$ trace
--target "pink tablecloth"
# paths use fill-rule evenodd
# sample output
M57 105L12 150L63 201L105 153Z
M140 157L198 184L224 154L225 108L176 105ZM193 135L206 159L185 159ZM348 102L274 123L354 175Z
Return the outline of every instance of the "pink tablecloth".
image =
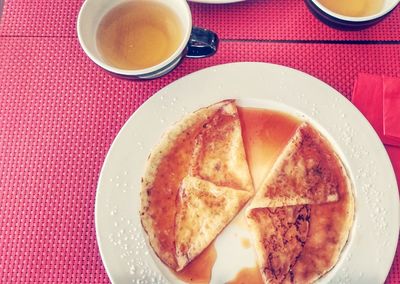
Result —
M380 24L364 31L352 32L337 31L323 25L310 14L302 1L285 0L267 1L256 0L230 5L214 5L191 4L194 21L197 25L211 28L218 32L221 39L220 49L214 57L201 60L187 60L169 75L153 81L135 82L117 79L99 69L81 52L75 33L76 16L82 1L44 1L6 0L0 24L0 246L0 283L96 283L109 281L101 262L95 237L94 218L94 200L97 180L104 158L113 139L128 117L148 98L165 85L187 74L208 66L235 61L257 61L277 63L304 71L328 83L349 99L355 78L361 72L400 76L400 9L396 10ZM386 282L400 283L400 253L398 253ZM399 181L400 179L400 148L387 147Z

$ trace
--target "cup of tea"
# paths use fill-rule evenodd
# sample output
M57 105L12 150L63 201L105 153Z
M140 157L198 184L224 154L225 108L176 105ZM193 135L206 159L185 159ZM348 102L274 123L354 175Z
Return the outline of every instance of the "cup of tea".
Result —
M400 0L320 0L305 0L308 7L315 16L324 23L334 28L346 30L358 30L370 27L383 19L399 4Z
M218 37L213 31L192 26L192 20L190 8L185 0L86 0L82 6L78 16L77 25L78 38L82 48L91 60L104 69L115 75L130 79L152 79L162 76L174 69L183 57L199 58L213 55L217 51Z

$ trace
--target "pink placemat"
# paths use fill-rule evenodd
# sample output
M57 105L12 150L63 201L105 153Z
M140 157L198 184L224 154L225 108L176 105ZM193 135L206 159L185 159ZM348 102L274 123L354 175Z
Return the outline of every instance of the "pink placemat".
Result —
M249 0L241 3L218 5L191 3L194 24L200 26L209 28L217 32L220 38L229 39L281 40L373 40L400 41L400 9L398 8L378 25L363 31L351 32L338 31L328 27L317 20L307 9L304 1L282 0L267 1L263 0ZM73 0L69 1L57 0L50 1L46 0L29 1L23 0L5 0L4 14L0 22L0 36L37 36L72 37L76 36L76 19L83 0Z
M400 30L396 28L400 23L400 13L399 9L396 10L382 22L375 26L363 31L341 31L333 29L320 22L310 13L304 1L294 0L276 0L272 1L258 0L250 0L246 1L224 7L220 5L191 4L195 24L209 28L217 32L222 38L231 39L283 40L400 40Z
M327 82L349 98L355 77L360 72L374 73L400 76L400 54L397 47L392 45L346 45L222 42L217 56L202 60L187 60L170 74L160 79L144 82L134 82L114 78L97 67L83 54L75 38L9 37L0 37L0 129L0 213L0 283L100 283L109 282L99 255L95 236L94 219L94 204L97 180L105 156L116 134L135 109L160 88L184 75L208 66L240 60L270 62L291 66L311 74ZM400 176L400 149L387 147L399 180ZM399 263L400 255L398 253L387 283L400 283Z

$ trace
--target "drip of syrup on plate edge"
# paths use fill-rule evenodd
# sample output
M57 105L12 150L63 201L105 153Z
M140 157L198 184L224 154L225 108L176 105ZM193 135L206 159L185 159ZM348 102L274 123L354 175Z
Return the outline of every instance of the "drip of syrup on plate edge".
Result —
M212 270L215 263L217 257L217 253L213 242L197 257L192 261L182 270L178 272L173 271L173 272L177 278L186 283L195 284L206 284L210 282L211 278Z
M255 267L245 268L244 268L240 271L238 273L234 279L230 281L229 281L225 284L263 284L264 282L258 266Z

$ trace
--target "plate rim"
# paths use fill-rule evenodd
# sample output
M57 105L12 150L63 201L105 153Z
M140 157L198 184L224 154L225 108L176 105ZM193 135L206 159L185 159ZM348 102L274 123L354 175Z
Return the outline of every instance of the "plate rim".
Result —
M118 132L113 141L106 155L100 172L96 189L95 204L95 223L96 239L103 264L110 280L114 283L112 274L107 264L107 262L103 247L104 246L99 227L99 211L102 180L104 179L106 166L110 161L112 153L119 141L121 135L129 126L130 122L134 120L136 116L139 116L141 112L149 102L154 100L153 97L157 97L161 93L167 91L170 86L189 80L190 81L192 77L204 72L205 73L221 68L225 68L228 66L245 64L246 65L268 65L278 69L281 68L291 71L313 80L321 83L326 88L340 96L344 101L346 98L331 86L319 79L302 71L289 67L275 64L260 62L232 62L234 63L229 63L212 66L193 72L172 82L156 92L150 97L132 113ZM361 115L363 119L369 127L372 134L375 140L378 139L380 147L384 154L383 158L390 168L388 173L395 182L395 190L397 187L395 173L387 152L372 126L370 124L356 107L348 101L346 103L352 106L352 110ZM387 267L385 274L387 276L392 265L396 252L397 243L396 243L390 257L390 263L392 264ZM399 214L397 214L397 237L399 233L400 223ZM164 132L170 125L165 125L163 131ZM397 209L398 213L400 213L400 207L398 204ZM272 99L266 96L265 100L270 100ZM397 189L397 199L399 199L399 193ZM356 196L353 189L354 199L356 200ZM237 100L242 98L233 98Z

